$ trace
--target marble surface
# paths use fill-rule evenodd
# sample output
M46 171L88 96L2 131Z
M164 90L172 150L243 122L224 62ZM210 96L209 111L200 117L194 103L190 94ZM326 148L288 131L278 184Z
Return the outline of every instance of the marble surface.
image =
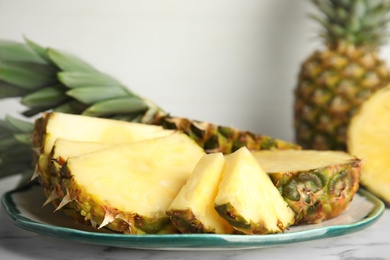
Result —
M269 248L245 250L210 251L169 251L147 250L137 250L100 246L83 244L47 237L24 230L14 225L1 206L0 211L0 259L15 260L32 259L47 260L52 259L61 260L76 259L80 260L135 259L184 259L189 260L208 259L212 260L223 259L238 259L242 260L257 259L313 259L317 260L348 259L390 259L390 208L387 208L379 220L367 229L348 235ZM0 180L0 195L14 187L19 180L15 177Z

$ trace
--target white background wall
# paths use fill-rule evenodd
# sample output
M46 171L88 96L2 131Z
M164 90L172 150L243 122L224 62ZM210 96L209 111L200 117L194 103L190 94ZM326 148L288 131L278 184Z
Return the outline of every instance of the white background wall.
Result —
M316 35L317 25L306 16L313 9L309 1L301 0L101 0L33 0L0 0L0 38L21 41L23 35L42 45L61 49L73 53L120 80L137 93L151 99L173 115L188 117L266 134L287 140L293 140L292 113L293 93L300 65L309 54L321 45ZM0 105L0 116L7 114L16 115L23 109L17 100L1 100ZM381 55L390 60L389 50L385 46Z

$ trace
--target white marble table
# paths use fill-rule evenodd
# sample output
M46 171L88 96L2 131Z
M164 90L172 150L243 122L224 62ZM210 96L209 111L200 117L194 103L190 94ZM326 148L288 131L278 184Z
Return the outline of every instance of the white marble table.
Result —
M301 259L321 260L344 259L390 259L390 208L388 208L379 220L371 226L364 230L344 236L286 245L280 247L244 250L212 251L165 251L137 250L100 246L76 243L48 237L26 231L14 225L1 207L0 212L0 260L11 260L35 259L40 260L63 260L76 259L80 260L137 259L182 259L191 260L208 259L212 260L223 259L237 259L241 260L254 259ZM0 195L14 187L19 179L15 177L0 180Z

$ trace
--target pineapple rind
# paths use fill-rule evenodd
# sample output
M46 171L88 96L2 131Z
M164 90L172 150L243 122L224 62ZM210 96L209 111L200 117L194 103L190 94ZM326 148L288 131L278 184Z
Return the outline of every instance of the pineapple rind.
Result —
M177 209L173 209L175 210L170 210L166 213L169 215L171 223L172 223L174 227L178 229L181 233L206 233L215 234L216 232L217 231L213 228L208 226L205 226L199 218L199 217L195 215L193 211L190 209L182 209L184 210Z
M235 228L237 234L251 234L249 235L258 234L262 234L277 233L282 230L270 230L264 222L260 221L256 221L249 220L241 215L240 211L238 210L229 202L229 203L218 205L215 206L216 211L225 219Z
M251 150L285 149L302 149L299 145L271 137L266 135L258 134L240 130L233 127L229 127L219 126L211 123L178 117L171 117L167 116L161 118L159 122L163 128L168 129L180 130L198 143L207 153L218 152L225 154L229 154L245 146Z
M293 151L278 151L258 151L252 152L260 164L268 174L273 182L289 205L295 211L295 224L301 224L318 223L337 216L346 209L353 198L359 187L361 164L360 159L344 152L332 151L318 151L306 150L291 152ZM272 159L272 163L268 162Z

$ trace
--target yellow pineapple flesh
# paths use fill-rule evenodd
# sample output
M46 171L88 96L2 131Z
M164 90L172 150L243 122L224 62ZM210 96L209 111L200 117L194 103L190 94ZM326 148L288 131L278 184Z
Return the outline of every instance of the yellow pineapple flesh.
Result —
M54 144L57 139L63 139L86 142L94 142L112 144L127 143L152 138L170 135L176 131L163 129L162 127L121 121L110 119L97 118L84 116L67 114L55 112L50 112L37 119L35 123L34 136L34 147L38 154L36 174L44 189L46 195L49 199L55 199L55 194L56 190L51 183L51 178L49 168L48 170L50 160L49 156L52 150ZM80 148L76 148L76 152Z
M348 149L350 153L355 155L363 160L361 176L361 184L371 192L390 204L390 162L389 158L390 150L390 97L390 84L386 87L378 91L365 102L360 109L352 119L348 134Z
M49 154L55 141L59 138L78 141L102 142L116 144L125 142L143 140L145 139L168 135L174 132L173 130L166 130L159 126L148 125L137 123L127 122L116 120L59 113L46 113L41 119L42 123L38 123L35 131L37 137L36 146L41 148L43 154Z
M218 191L218 186L221 180L225 161L224 157L222 153L211 153L203 156L197 164L191 176L182 188L170 206L167 213L169 215L174 226L183 233L210 233L225 234L232 233L233 229L226 220L221 217L214 208L214 200Z
M230 223L239 233L248 234L259 234L280 233L294 223L294 213L284 200L268 176L263 170L249 150L244 147L231 154L226 156L226 161L222 180L219 186L219 190L215 200L215 207L218 213Z
M77 211L93 224L103 227L105 226L115 231L134 234L143 233L157 233L170 222L166 212L175 197L190 176L196 164L206 152L187 136L180 133L176 133L169 136L125 144L69 158L61 168L61 185L65 194L62 204L66 204Z

